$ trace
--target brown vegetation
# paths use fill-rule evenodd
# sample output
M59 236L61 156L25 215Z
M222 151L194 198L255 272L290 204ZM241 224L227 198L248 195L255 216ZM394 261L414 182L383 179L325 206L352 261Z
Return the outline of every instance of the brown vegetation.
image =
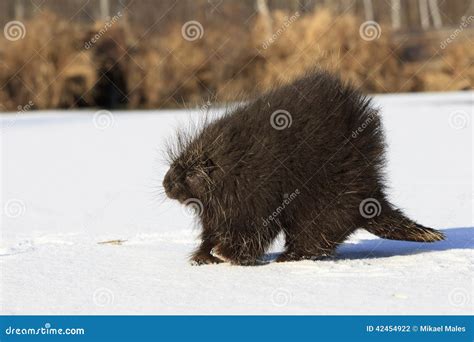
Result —
M207 101L232 101L245 94L264 91L275 84L288 82L312 68L319 67L331 69L367 92L439 91L474 89L473 51L468 41L460 37L443 49L438 46L443 37L424 41L414 47L394 36L389 27L382 26L382 33L378 39L367 41L360 38L359 29L362 22L357 16L346 14L335 16L330 11L320 9L303 15L295 12L272 11L273 36L269 36L262 18L255 16L247 26L230 19L233 14L198 19L204 30L201 38L190 41L183 38L181 22L169 26L165 34L149 33L130 28L125 15L104 30L106 23L96 23L92 28L84 24L67 22L50 13L44 13L25 23L28 32L24 38L13 42L0 36L0 110L15 110L31 101L36 109L81 107L86 106L104 107L153 108L200 104ZM416 58L405 58L409 49L416 49ZM99 37L96 42L86 45L99 32Z

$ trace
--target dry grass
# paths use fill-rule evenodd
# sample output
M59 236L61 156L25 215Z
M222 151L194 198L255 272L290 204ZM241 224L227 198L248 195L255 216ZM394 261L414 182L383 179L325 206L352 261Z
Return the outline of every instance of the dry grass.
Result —
M332 70L351 82L369 92L383 92L392 91L398 87L399 83L397 75L400 68L389 30L382 27L383 34L378 39L371 41L364 41L359 35L360 22L355 16L343 15L336 19L328 10L321 10L296 20L272 45L263 52L265 59L264 69L261 74L262 85L264 89L277 82L283 82L293 79L308 70L316 66ZM275 23L276 27L282 27L285 20L285 13L275 13Z
M128 27L126 16L117 22L89 49L84 49L84 43L104 26L102 22L90 27L67 23L49 13L42 14L26 23L27 34L24 39L11 42L0 36L0 110L14 110L32 101L36 109L97 106L112 88L125 97L124 104L129 108L156 108L198 104L208 101L232 101L246 94L263 91L276 84L288 82L314 67L331 69L367 92L436 91L474 89L473 51L468 40L458 39L443 50L433 44L424 44L424 58L413 62L402 62L406 46L397 42L389 28L382 25L381 37L372 41L364 41L359 34L360 19L351 15L335 16L328 10L318 10L303 16L277 11L272 13L274 38L270 43L267 29L261 18L256 17L248 28L225 17L201 18L205 31L201 39L189 41L182 38L181 23L170 26L167 35L152 35L140 40L142 33Z
M443 54L438 58L424 67L420 73L418 89L415 90L446 91L465 90L474 89L474 51L469 40L456 42L449 46Z
M5 102L4 106L12 110L33 101L35 108L54 108L71 105L75 93L80 94L93 84L95 78L89 52L80 50L81 38L81 31L78 27L60 20L51 14L47 13L33 19L27 24L28 30L25 38L14 42L8 41L2 36L0 52L2 62L0 66L0 99ZM71 85L69 80L76 77L82 78L83 86L79 89ZM56 25L50 25L53 21Z

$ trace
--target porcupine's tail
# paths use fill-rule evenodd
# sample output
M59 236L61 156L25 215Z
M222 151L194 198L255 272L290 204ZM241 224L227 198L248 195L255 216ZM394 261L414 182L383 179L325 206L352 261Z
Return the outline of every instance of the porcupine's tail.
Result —
M400 240L420 242L434 242L444 240L444 234L434 229L425 227L408 218L398 209L391 209L387 211L382 211L380 215L369 220L363 228L370 232L382 238L394 240Z

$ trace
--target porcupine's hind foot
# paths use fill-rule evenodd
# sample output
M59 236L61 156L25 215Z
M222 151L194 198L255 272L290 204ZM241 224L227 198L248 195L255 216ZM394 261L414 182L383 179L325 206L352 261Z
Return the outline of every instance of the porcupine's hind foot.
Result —
M254 234L251 229L244 230L244 229L239 230L236 228L229 229L227 235L217 244L212 249L210 254L218 258L234 265L249 266L256 266L266 264L268 263L262 260L266 250L275 237L276 232L268 231L268 234Z
M347 229L339 230L333 228L341 226L340 222L333 218L338 217L343 223L341 215L336 215L334 210L327 209L326 213L320 214L318 222L313 221L311 212L300 214L302 218L304 214L308 219L300 219L295 222L285 230L285 250L276 260L276 262L281 262L305 260L319 260L332 257L338 245L344 241L347 237L353 231L351 222L347 217L344 221Z
M307 260L319 260L324 259L330 257L333 253L337 245L336 244L329 246L329 245L324 247L317 243L308 243L308 239L303 243L298 243L298 241L287 237L286 250L281 254L280 254L276 260L276 262L285 262Z

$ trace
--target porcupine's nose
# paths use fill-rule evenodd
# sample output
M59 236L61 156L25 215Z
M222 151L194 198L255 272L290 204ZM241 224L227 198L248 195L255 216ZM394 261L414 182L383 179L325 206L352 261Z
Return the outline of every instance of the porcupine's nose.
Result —
M171 198L171 196L172 190L174 186L174 182L171 181L170 170L166 173L166 174L163 180L163 186L167 195Z
M178 199L179 189L179 187L175 179L173 179L171 169L166 173L166 174L163 181L163 186L165 190L165 192L170 199Z

